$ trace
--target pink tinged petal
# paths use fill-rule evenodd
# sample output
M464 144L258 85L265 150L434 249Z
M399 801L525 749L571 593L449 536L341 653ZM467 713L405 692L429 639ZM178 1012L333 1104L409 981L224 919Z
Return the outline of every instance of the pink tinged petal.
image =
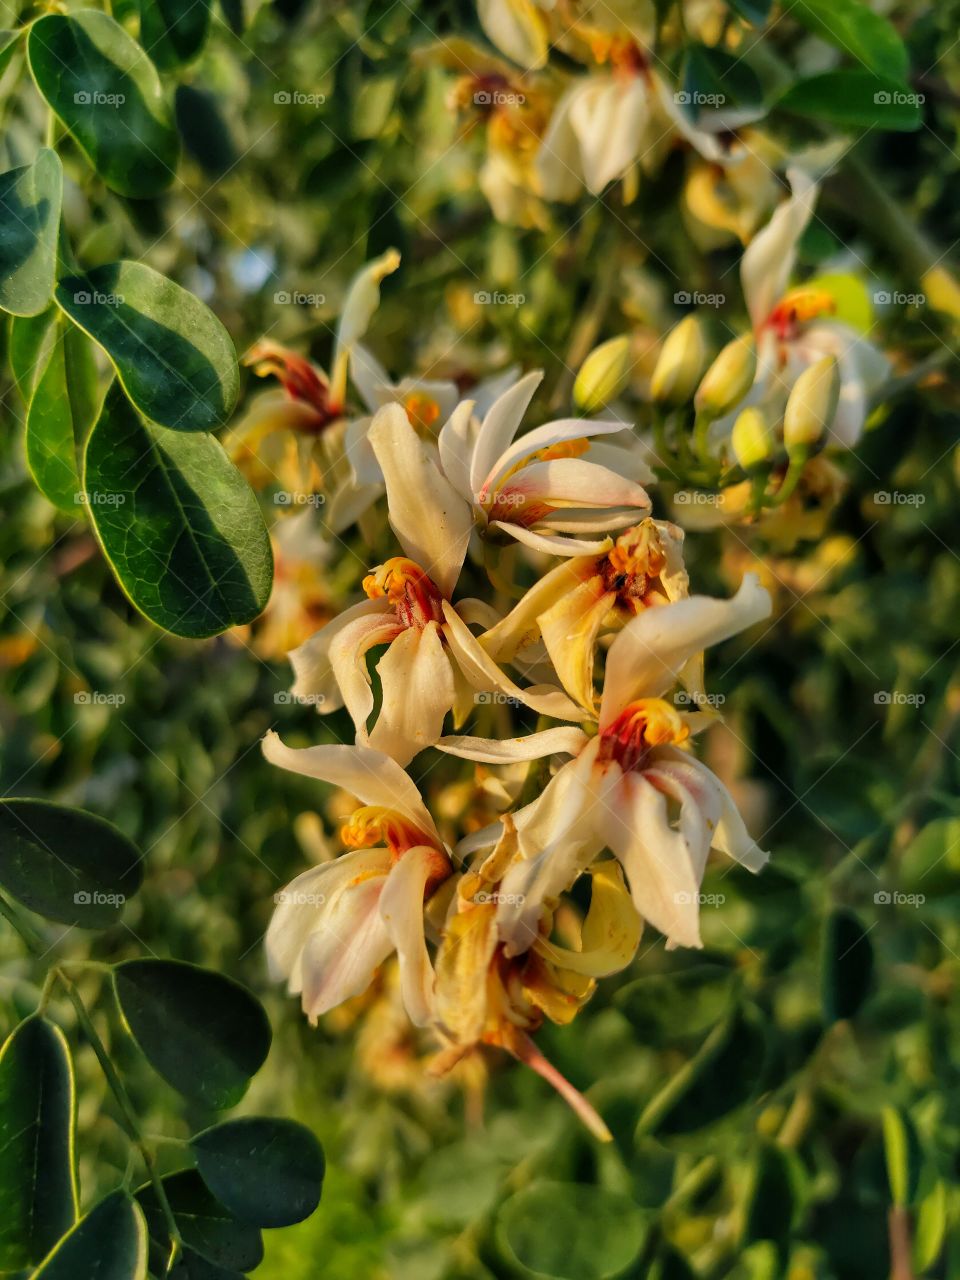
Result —
M490 527L499 529L529 548L548 554L560 556L574 556L578 557L603 554L613 546L613 540L609 536L602 539L589 540L562 536L558 534L542 533L503 521L492 521Z
M466 400L458 404L440 431L438 439L439 454L442 468L447 478L460 495L472 503L469 469L472 450L472 438L471 423L474 407L473 400Z
M617 598L614 592L605 592L598 576L582 584L541 615L539 621L542 638L563 687L591 715L595 715L595 699L593 679L595 647L603 622Z
M443 630L452 656L469 682L480 692L498 692L516 699L540 713L559 719L574 720L582 719L584 714L564 693L548 686L533 686L522 689L511 680L492 659L456 612L453 606L444 600L443 609L445 622Z
M481 644L495 660L510 661L522 647L539 639L540 631L538 618L586 580L594 578L596 571L596 559L592 556L569 559L548 572L531 587L508 615L479 637ZM457 608L462 614L462 605Z
M611 645L607 658L600 718L601 729L631 702L640 697L660 696L675 683L683 666L703 649L730 637L768 616L771 611L770 597L755 574L746 574L736 596L727 601L701 596L690 597L643 612L626 625Z
M438 624L431 622L421 631L416 628L407 628L393 641L377 665L382 685L382 704L374 727L369 736L371 746L389 755L400 764L405 764L421 750L436 743L442 732L443 720L454 704L456 692L450 661L444 649Z
M547 200L568 202L576 200L582 188L582 168L580 156L580 144L571 122L571 108L581 90L581 86L575 86L560 99L553 111L535 160L535 167L542 194Z
M749 834L733 798L722 782L702 762L673 748L662 748L663 754L673 758L682 756L682 762L686 769L698 775L701 787L713 789L719 808L719 813L713 833L712 847L730 857L753 873L759 872L769 861L770 854L759 847Z
M582 730L574 726L559 726L526 736L503 740L451 735L440 738L436 746L447 754L486 763L503 764L535 760L558 754L577 755L589 740Z
M639 773L621 774L617 765L607 769L612 784L606 788L606 803L598 810L598 822L604 842L618 858L624 868L635 907L641 916L677 945L701 947L698 897L705 851L689 845L687 838L670 824L666 797Z
M811 218L818 193L818 186L809 175L796 168L787 171L792 190L792 196L777 208L767 225L757 233L745 250L741 263L741 278L744 295L754 329L758 329L767 319L786 291L795 267L798 243Z
M512 443L491 465L491 469L484 479L483 490L488 491L494 487L497 479L525 460L544 449L569 441L623 432L627 423L574 418L557 420L547 423L528 432Z
M500 396L489 409L478 431L470 467L470 488L476 495L493 468L514 438L524 415L543 377L542 371L532 371Z
M371 627L383 625L389 607L384 600L366 600L350 607L289 654L295 678L292 690L294 697L315 698L319 711L328 712L338 709L343 703L331 662L330 649L334 641L346 630L362 620Z
M366 661L366 654L373 648L390 643L404 631L391 610L380 614L357 619L333 638L329 648L329 660L344 703L353 721L359 741L366 742L367 724L374 702Z
M552 506L597 508L614 507L630 507L638 509L637 518L651 507L650 498L642 487L600 465L580 459L564 458L530 464L523 467L492 492L493 503L516 503L518 522L523 522L523 503L545 503Z
M424 894L427 883L436 870L437 851L427 845L408 849L391 870L380 898L380 915L388 935L398 955L401 993L407 1014L415 1026L426 1026L431 1020L433 1001L434 974L425 943L424 922Z
M446 596L452 594L465 556L473 526L473 510L446 478L411 425L404 410L399 405L388 405L378 412L369 430L369 438L385 479L390 523L407 556L418 564Z
M633 77L626 81L610 77L592 76L570 107L571 123L579 141L581 158L587 187L595 195L599 195L608 183L622 177L638 157L650 112L646 85L640 77Z
M290 748L283 743L277 734L271 731L263 739L263 755L273 764L335 786L358 798L363 805L381 806L398 812L415 828L440 843L433 821L424 805L416 786L400 765L383 753L365 746L321 745L305 748Z
M379 967L393 951L393 944L380 917L379 904L387 876L377 875L355 883L341 893L324 918L322 926L310 935L304 949L302 961L303 990L302 1007L312 1022L344 1001L365 992Z

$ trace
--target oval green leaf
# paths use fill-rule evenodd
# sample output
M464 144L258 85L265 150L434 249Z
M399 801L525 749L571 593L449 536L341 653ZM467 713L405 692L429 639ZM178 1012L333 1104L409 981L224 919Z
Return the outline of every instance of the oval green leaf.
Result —
M323 1148L308 1128L291 1120L253 1117L224 1122L193 1137L191 1144L200 1174L216 1198L239 1218L265 1228L283 1227L301 1221L310 1215L319 1204L325 1168Z
M923 1155L919 1139L913 1124L906 1113L892 1106L884 1106L881 1116L884 1152L891 1202L896 1206L904 1208L914 1202L919 1187Z
M182 637L203 638L251 620L265 608L272 576L272 554L269 537L252 490L216 440L208 435L172 431L141 420L115 383L86 445L84 476L87 509L106 556L131 602L155 624Z
M909 70L908 55L903 42L891 23L861 0L792 0L787 13L808 30L844 53L859 61L871 71L904 84Z
M33 799L0 800L0 885L26 907L50 919L84 928L103 929L117 922L126 899L136 893L142 881L141 855L137 847L110 822L82 810Z
M210 0L140 0L140 42L161 71L172 71L195 58L206 42L210 26Z
M0 174L0 308L17 316L36 316L51 302L55 277L62 198L62 166L55 151L43 147L32 164Z
M838 909L828 917L824 930L822 965L822 1000L824 1019L829 1024L855 1016L871 990L874 964L873 947L861 922L853 912L846 909Z
M82 496L77 460L97 414L97 375L92 346L86 336L61 313L54 336L29 403L25 436L26 457L29 469L43 495L59 509L73 515L79 514Z
M221 1109L235 1105L243 1096L251 1078L264 1062L270 1047L271 1031L264 1009L248 990L225 976L182 962L162 960L131 960L114 969L115 992L127 1027L152 1067L173 1087L189 1098L211 1108Z
M913 131L921 125L920 96L908 90L899 82L863 69L852 69L827 72L798 81L776 103L777 107L798 115L809 117L844 128L875 128L892 131Z
M175 175L180 145L156 70L145 52L112 17L99 11L80 10L70 15L49 14L32 23L27 42L28 60L37 88L74 138L106 185L121 195L137 198L155 197L168 187Z
M189 85L179 85L175 97L175 118L187 152L210 178L218 179L226 174L238 161L237 150L215 95L206 90Z
M18 1025L0 1050L0 1272L36 1265L74 1224L77 1216L77 1194L74 1149L75 1111L75 1089L70 1052L61 1030L46 1020L34 1015Z
M182 431L210 431L226 422L231 415L239 393L239 371L234 346L224 326L202 302L168 278L139 262L118 262L61 279L56 288L57 304L106 351L130 400L151 422Z
M517 1193L502 1205L496 1218L496 1240L503 1257L523 1275L546 1280L616 1280L636 1261L647 1237L646 1217L626 1195L595 1186L546 1182L537 1182Z
M63 1239L31 1276L30 1280L147 1280L146 1229L142 1213L132 1199L120 1190L109 1195L92 1209Z
M200 1261L232 1271L246 1272L258 1266L263 1257L263 1246L260 1231L255 1227L240 1221L216 1200L195 1170L190 1169L162 1178L163 1188L184 1242L197 1254ZM166 1219L151 1183L136 1192L137 1200L145 1216L152 1250L159 1257L169 1257L170 1239ZM196 1266L185 1274L201 1270Z

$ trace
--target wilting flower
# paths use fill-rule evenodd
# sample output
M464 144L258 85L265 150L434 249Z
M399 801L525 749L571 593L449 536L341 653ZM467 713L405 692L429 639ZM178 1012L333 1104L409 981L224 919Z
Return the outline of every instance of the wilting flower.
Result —
M627 424L617 421L601 422L578 418L550 421L516 439L523 417L543 375L537 370L520 379L494 402L480 422L475 418L472 401L463 401L439 432L439 460L446 480L435 469L426 491L441 482L456 493L458 504L485 537L497 530L533 548L553 554L572 555L605 549L609 544L608 531L626 527L650 509L650 500L641 483L654 479ZM597 436L626 436L626 444L597 441Z
M341 830L341 840L352 851L304 872L276 896L277 906L266 936L267 958L274 978L286 980L290 994L300 994L304 1011L312 1022L338 1004L365 991L382 962L396 951L404 1002L411 1020L420 1025L426 1021L431 972L423 938L423 903L453 871L447 852L413 782L399 765L381 753L362 746L324 745L301 749L287 748L272 731L263 740L264 755L271 763L345 789L363 803Z
M382 750L403 764L439 738L447 712L454 711L456 723L462 723L480 693L500 692L548 715L575 720L581 713L559 689L519 688L490 658L470 629L470 624L490 625L491 609L479 600L451 601L473 528L473 514L442 474L401 408L391 405L380 411L370 429L370 437L385 477L390 522L405 554L388 560L363 579L367 600L348 609L290 655L296 677L293 695L316 701L322 713L345 705L354 722L358 741ZM377 646L387 646L376 667L382 686L381 704L373 729L367 729L374 701L365 655Z
M777 203L779 184L774 166L779 157L763 135L754 130L740 129L735 133L725 133L716 139L716 153L711 155L702 143L690 161L683 196L684 210L692 226L692 234L699 247L708 250L737 239L746 245Z
M688 738L704 717L679 711L663 698L680 677L683 668L704 649L769 616L771 600L754 575L747 575L736 596L727 602L695 596L642 612L619 633L608 653L596 735L590 736L577 726L561 727L502 742L450 737L438 745L454 754L487 762L531 760L562 753L570 755L534 802L514 815L522 857L504 876L497 917L499 934L509 956L525 952L537 936L542 906L555 902L605 847L622 863L637 912L665 934L670 945L700 946L698 897L708 855L713 847L756 872L768 858L750 838L724 785L686 749ZM462 844L481 848L490 833L479 833Z

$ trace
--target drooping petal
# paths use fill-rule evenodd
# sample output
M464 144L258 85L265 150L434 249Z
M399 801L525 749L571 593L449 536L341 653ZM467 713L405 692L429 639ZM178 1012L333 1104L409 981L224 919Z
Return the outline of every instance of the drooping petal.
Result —
M365 740L367 722L373 709L374 700L365 655L372 649L383 644L389 644L404 631L392 611L355 620L332 638L329 648L330 664L345 705L354 723L359 742Z
M492 521L490 527L502 531L531 549L555 556L571 556L602 555L614 544L611 537L589 540L539 532L504 521Z
M688 787L691 773L697 776L702 787L712 789L716 796L719 807L719 814L712 837L712 847L732 858L751 872L758 873L769 860L770 854L759 847L749 834L733 798L719 778L703 763L690 755L675 748L662 748L659 753L676 761L674 768L683 767L688 773Z
M383 279L397 269L400 263L400 254L394 249L390 249L374 261L369 263L352 279L342 307L336 338L336 352L349 351L365 333L380 301L380 285Z
M787 171L792 193L790 198L776 209L768 224L756 234L744 252L741 262L741 279L745 299L753 327L757 329L766 321L776 304L785 293L795 267L798 243L812 215L818 192L817 184L804 170L793 168Z
M504 740L465 736L450 735L440 738L436 744L438 748L448 754L479 762L501 764L535 760L556 754L577 755L588 740L587 735L577 726L559 726L522 737L509 738Z
M407 850L391 870L380 898L380 912L384 925L398 956L401 992L407 1014L416 1027L427 1025L432 1015L434 976L426 946L424 928L424 893L428 882L436 870L438 854L436 849L428 846L419 846Z
M608 183L622 177L638 157L650 111L647 87L639 76L623 81L616 77L590 76L571 105L570 120L580 144L580 154L587 187L595 195L599 195Z
M330 661L330 646L342 632L360 619L376 619L378 625L383 622L389 608L385 600L365 600L350 607L289 654L295 677L292 692L295 698L313 698L324 712L334 711L344 704Z
M307 940L302 957L302 1006L309 1019L315 1022L320 1016L367 989L378 969L394 948L380 917L379 902L386 875L376 875L358 880L337 896L324 918L322 927L313 931Z
M474 408L473 400L465 400L458 405L440 430L438 443L441 465L447 478L460 495L472 504L472 493L470 485L470 462L473 446L471 425Z
M596 642L604 620L616 600L615 592L604 592L600 578L591 578L569 593L539 617L542 639L564 688L592 716L595 712L595 699L593 677Z
M511 518L518 523L531 523L524 519L525 504L545 504L556 507L603 508L629 507L635 509L631 519L639 520L651 508L650 498L642 487L598 464L575 458L564 458L533 463L521 468L491 492L495 504L506 503L514 505L515 513Z
M616 421L597 421L580 418L559 419L544 424L526 433L507 447L491 464L490 470L484 478L483 490L489 490L495 487L498 479L524 460L545 449L570 441L622 433L627 425Z
M562 562L537 581L524 595L507 616L480 636L480 643L496 660L510 661L524 645L539 639L538 618L569 593L576 590L583 582L594 579L596 574L596 560L593 556L571 558ZM596 577L596 587L601 587L600 579Z
M576 200L582 189L582 166L579 140L572 124L571 110L581 89L581 85L575 85L562 96L553 111L535 160L535 167L542 195L550 201L570 202Z
M557 946L544 938L536 943L536 949L554 964L572 972L594 978L604 977L621 971L632 961L638 947L642 931L642 921L624 884L622 871L617 863L608 860L589 870L592 883L590 907L581 929L580 948L575 951Z
M399 813L415 828L436 844L440 843L436 829L415 785L401 766L388 756L370 747L326 744L305 748L293 748L286 746L275 732L269 731L263 739L263 755L273 764L340 788L359 799L363 804L387 808Z
M404 410L399 405L388 405L378 412L369 430L369 439L385 478L390 522L407 556L416 562L448 597L452 594L466 553L473 524L472 509L442 473L411 425Z
M377 665L382 685L382 704L375 724L369 736L370 746L386 753L403 766L422 749L434 744L441 736L444 717L454 704L456 693L450 661L444 649L438 624L430 622L422 631L412 627L405 630L393 641Z
M660 696L675 683L684 664L703 649L734 635L769 615L772 607L769 595L754 574L746 574L736 595L730 601L696 596L644 611L627 624L611 645L607 658L600 718L601 729L632 701L639 697Z
M487 1016L488 971L497 943L496 913L490 904L466 907L448 920L436 961L435 1014L441 1031L459 1045L471 1045L481 1039Z
M487 412L478 431L470 467L470 486L473 493L478 494L489 474L514 438L529 404L543 377L543 371L533 371L521 379L498 398Z

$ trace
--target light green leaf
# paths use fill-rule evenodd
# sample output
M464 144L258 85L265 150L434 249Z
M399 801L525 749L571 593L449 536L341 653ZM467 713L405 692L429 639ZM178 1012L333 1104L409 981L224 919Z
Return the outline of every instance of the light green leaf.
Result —
M29 404L26 426L25 445L28 466L41 492L59 509L73 515L79 514L82 497L77 460L97 413L97 376L92 347L86 336L61 313L51 345Z
M57 304L108 353L127 395L145 417L160 425L183 431L210 431L228 421L239 393L239 371L234 346L224 326L202 302L180 286L142 263L120 262L101 266L83 274L61 278L56 289Z
M46 365L49 354L56 339L57 327L60 311L53 303L35 317L11 317L8 353L11 372L18 391L25 404L28 406L39 377Z
M286 1226L303 1220L313 1212L319 1203L325 1168L323 1150L316 1138L305 1126L289 1120L257 1117L245 1117L215 1126L193 1137L191 1144L200 1174L217 1199L242 1220L266 1228Z
M902 83L906 81L909 69L908 55L902 40L891 23L862 0L791 0L787 13L810 31L877 74Z
M201 51L206 41L210 24L210 0L140 0L140 41L158 68L165 71L174 69L193 60Z
M118 1191L109 1195L92 1209L64 1238L31 1276L30 1280L147 1280L146 1229L142 1213L132 1199L123 1192Z
M77 1193L74 1150L75 1088L69 1048L59 1027L35 1015L18 1025L0 1050L0 1270L12 1270L37 1264L77 1220Z
M913 1202L919 1185L922 1157L921 1147L913 1124L905 1113L891 1106L886 1106L881 1113L884 1151L890 1195L893 1205L904 1208Z
M0 308L19 316L35 316L43 312L51 301L54 284L62 199L62 166L55 151L43 147L32 164L0 174Z
M94 10L79 10L69 15L55 13L40 17L31 26L27 43L28 60L34 80L44 98L67 128L107 186L122 195L143 199L157 195L169 186L175 174L180 147L156 70L145 52L110 15Z
M234 1105L242 1098L250 1079L265 1061L271 1040L270 1026L262 1006L247 989L223 975L185 963L162 960L133 960L114 968L114 987L127 1027L153 1068L175 1089L205 1106L220 1109Z
M777 101L776 106L798 115L809 117L844 128L875 128L892 131L911 131L920 127L921 119L919 96L907 90L898 82L866 70L855 69L825 72L797 82Z
M193 639L212 635L255 618L265 606L271 587L272 557L269 538L253 492L216 440L205 434L172 431L141 420L115 383L87 443L84 472L87 507L100 543L130 601L159 627Z
M524 1276L541 1280L616 1280L636 1261L647 1236L647 1218L625 1194L595 1186L542 1181L524 1188L501 1205L496 1221L496 1240L503 1257Z

